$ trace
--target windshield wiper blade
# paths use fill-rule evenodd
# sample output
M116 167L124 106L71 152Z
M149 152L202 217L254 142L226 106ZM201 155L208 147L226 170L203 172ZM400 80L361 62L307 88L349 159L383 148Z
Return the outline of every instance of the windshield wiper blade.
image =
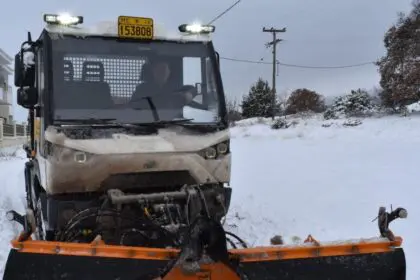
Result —
M167 120L161 120L153 122L153 124L179 124L188 123L192 121L193 120L195 119L177 118L179 119Z
M69 123L77 125L87 125L91 126L98 125L106 125L122 127L128 128L140 126L134 123L126 123L118 122L117 119L96 119L92 118L90 119L68 119L60 120L62 124L63 123Z
M178 124L182 124L191 122L191 121L195 119L191 119L179 118L181 119L167 120L160 120L148 122L134 122L129 124L141 126L144 125L150 126L157 125L163 125Z
M60 123L66 123L85 124L117 124L116 121L118 119L112 118L104 119L88 118L86 119L68 119L54 120Z

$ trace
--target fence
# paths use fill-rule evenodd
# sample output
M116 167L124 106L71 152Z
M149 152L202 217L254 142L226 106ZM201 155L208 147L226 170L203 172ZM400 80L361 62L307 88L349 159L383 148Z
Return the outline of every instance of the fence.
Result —
M3 119L0 118L0 148L15 146L23 144L28 141L29 131L27 125L17 124L5 124L3 120Z

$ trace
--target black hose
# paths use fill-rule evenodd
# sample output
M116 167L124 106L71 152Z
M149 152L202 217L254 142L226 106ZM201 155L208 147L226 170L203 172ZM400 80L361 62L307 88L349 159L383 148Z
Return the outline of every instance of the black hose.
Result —
M98 211L96 207L94 208L90 208L82 211L77 214L71 219L69 221L66 225L63 231L65 232L72 229L73 228L78 224L79 224L84 220L93 216L97 216L100 217L105 215L101 213L101 214L98 215ZM129 217L123 217L128 220L135 221L147 222L148 225L153 227L160 228L160 226L159 226L149 219L148 218L144 219L136 219ZM121 217L121 212L118 211L114 209L105 209L107 210L103 210L100 212L107 213L105 212L111 213L117 215ZM111 214L108 214L104 216L111 216ZM94 212L92 213L88 215L89 212ZM82 216L85 215L85 217L79 217Z
M64 236L69 233L72 229L85 220L91 218L97 217L97 215L95 214L90 214L92 215L87 215L77 220L65 231ZM102 213L101 212L100 217L118 217L122 218L126 220L129 220L133 222L143 222L136 219L129 217L125 217L118 213L118 212L116 213ZM141 226L148 230L155 229L166 233L170 233L169 232L157 225L153 223L147 224L142 223Z
M113 245L132 246L150 247L163 248L167 246L176 246L178 242L174 239L166 237L159 237L155 239L150 238L147 234L143 233L143 230L137 228L127 227L123 227L118 230L122 231L122 235L112 243ZM82 236L88 240L88 242L92 242L97 235L102 234L107 231L117 230L114 228L103 227L95 229L89 236ZM139 243L134 245L132 244L125 244L124 242L125 236L131 232L135 232L137 235L137 237L140 236L142 241ZM69 238L68 237L67 242L74 242L80 235L80 231Z
M169 234L162 229L161 228L160 232L162 236L158 238L160 239L159 243L164 243L165 246L177 246L178 242L176 237ZM95 237L99 234L103 234L107 232L111 232L116 229L112 227L99 227L101 228L96 228L93 232L88 235L90 236L84 236L84 238L88 239L91 243ZM65 237L64 241L71 242L81 235L80 231L75 232L69 232ZM132 226L124 227L119 229L125 231L135 229L138 231L149 231L152 230L148 227L140 228L136 228ZM143 234L142 235L147 241L147 243L152 244L156 241L152 239ZM117 243L121 243L121 236L117 236L119 237L119 242L115 241ZM108 216L113 217L113 215L103 215ZM160 244L156 244L157 248ZM94 217L93 215L90 217Z
M102 210L102 211L98 216L98 212L96 208L89 208L89 209L82 211L76 215L69 221L61 234L58 238L58 241L67 241L72 240L79 234L72 231L77 225L81 223L85 220L91 218L98 217L108 217L121 218L125 220L129 220L138 224L134 226L130 226L130 228L136 228L140 230L149 231L155 230L172 241L172 242L176 244L176 242L173 234L168 231L147 218L146 219L142 219L124 216L119 212L117 210L111 209Z
M235 238L244 248L248 248L248 247L245 241L236 235L231 232L225 231L225 234L228 235L229 235Z
M237 249L236 245L235 244L231 239L227 238L226 237L227 242L234 248L232 249Z

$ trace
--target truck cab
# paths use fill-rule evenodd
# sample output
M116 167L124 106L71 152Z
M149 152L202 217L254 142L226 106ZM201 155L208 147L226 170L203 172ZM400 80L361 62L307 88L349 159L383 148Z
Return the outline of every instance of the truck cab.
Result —
M155 24L152 18L120 16L116 22L104 23L92 28L80 27L84 17L64 15L43 15L46 26L37 40L33 42L30 35L15 58L15 84L18 88L18 104L28 109L31 132L30 142L26 148L30 161L27 165L27 189L30 206L43 210L42 217L45 231L54 231L70 217L83 207L81 201L88 197L99 195L115 189L132 193L163 193L180 190L186 186L200 186L223 196L223 203L216 207L220 217L226 213L230 199L230 145L225 97L219 66L218 54L215 50L210 35L215 30L214 26L181 24L176 32L167 32ZM65 215L53 214L58 207Z

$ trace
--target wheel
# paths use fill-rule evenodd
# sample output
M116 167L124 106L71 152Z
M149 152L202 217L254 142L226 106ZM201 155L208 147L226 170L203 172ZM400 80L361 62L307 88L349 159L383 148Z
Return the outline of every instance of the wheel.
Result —
M27 207L31 209L34 209L33 196L34 198L33 190L32 185L33 187L33 182L31 173L31 169L30 164L27 163L25 167L24 173L25 177L25 183L26 199Z
M34 210L35 219L36 223L36 232L34 233L36 240L45 240L46 234L46 233L42 211L41 199L39 198L38 198L36 203L36 207Z

